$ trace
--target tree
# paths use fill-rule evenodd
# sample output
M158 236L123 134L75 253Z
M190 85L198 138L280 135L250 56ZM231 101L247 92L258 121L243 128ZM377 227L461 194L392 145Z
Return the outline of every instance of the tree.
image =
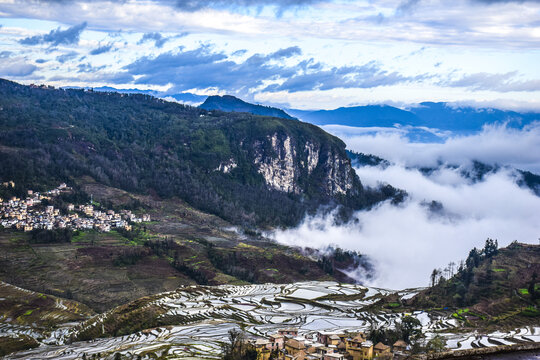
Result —
M498 253L498 244L497 240L495 240L488 238L485 243L485 245L483 251L484 255L488 258L490 258Z
M432 273L431 271L431 276L429 277L431 281L431 286L435 286L435 281L437 278L437 269L433 269Z
M400 331L403 339L405 342L410 343L414 340L420 339L423 335L421 329L422 326L420 321L418 319L411 316L405 316L400 323L396 323L396 330Z
M454 274L454 271L456 263L452 261L448 264L448 267L450 271L450 276L451 278Z
M457 273L458 271L458 273L462 273L464 270L465 266L465 262L464 260L460 260L458 267Z
M447 267L443 269L443 271L445 275L445 277L444 275L445 279L450 279L451 276L450 275L451 271L449 267Z
M537 296L535 288L537 276L537 274L535 271L532 276L531 280L528 287L528 291L531 298L531 301L535 302Z
M435 337L428 341L426 348L427 352L441 352L445 350L446 348L446 340L442 337L440 335L436 335Z
M470 250L469 254L466 260L466 266L468 270L472 270L472 268L476 267L479 265L481 258L481 253L476 248L472 248L474 249Z
M396 329L392 329L387 327L378 328L373 325L372 326L366 338L374 343L381 342L385 344L393 344L398 340L402 338L401 331L396 324Z
M432 287L435 286L437 280L440 273L440 270L436 269L434 269L431 274L430 278Z
M455 294L453 297L459 307L464 305L464 298L467 292L467 289L464 284L460 281L456 284L455 290Z
M247 342L246 337L244 332L235 329L229 330L229 342L222 345L222 351L223 352L222 359L224 360L256 360L258 355L256 350Z

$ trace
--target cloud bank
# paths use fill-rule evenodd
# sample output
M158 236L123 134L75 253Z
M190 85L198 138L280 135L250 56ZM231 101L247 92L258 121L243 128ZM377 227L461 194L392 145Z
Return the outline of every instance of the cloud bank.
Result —
M382 69L376 62L369 62L364 65L332 67L313 59L303 60L297 58L303 53L299 46L286 47L267 54L256 53L243 60L238 61L221 51L215 51L211 45L204 45L191 50L186 50L181 47L176 50L165 52L155 56L144 56L123 67L129 74L138 77L136 84L155 85L174 84L174 91L214 88L235 93L258 91L269 92L286 91L290 93L302 91L319 90L327 90L337 88L371 88L419 80L422 76L409 77Z
M90 55L98 55L102 54L107 53L114 50L114 45L113 43L109 43L107 44L98 46L98 47L90 51Z
M538 16L540 1L438 0L360 1L308 0L213 0L209 1L191 0L12 0L0 2L0 12L3 18L0 39L6 49L26 58L31 63L44 60L27 81L68 78L66 74L87 61L84 56L100 56L92 60L108 66L98 70L95 76L75 79L75 84L58 81L50 85L95 87L102 86L142 87L165 90L164 80L170 79L170 86L178 83L178 90L214 94L232 93L252 101L256 98L295 108L311 109L315 106L327 109L361 103L366 104L395 102L410 104L426 101L486 101L538 109L540 105L540 81L537 67L540 44ZM225 55L225 58L208 63L185 65L164 64L161 74L155 73L167 58L180 58L181 53L198 51L201 61L212 55ZM292 48L302 49L291 58L267 59L258 73L253 62L265 58L266 54ZM77 52L82 56L72 59L61 58L54 62L56 48ZM135 79L126 83L110 82L111 77L115 81ZM205 51L203 45L213 44ZM142 72L144 61L148 66Z
M157 32L152 32L150 33L145 33L139 41L138 44L141 44L149 41L153 41L155 46L158 48L162 48L163 46L169 39L163 36L161 33Z
M482 181L475 182L463 176L462 169L469 167L468 163L480 155L500 163L504 160L517 160L517 151L535 167L540 168L540 151L536 151L540 143L540 135L538 127L515 132L504 127L485 129L481 134L465 137L449 138L444 144L411 144L402 136L384 134L351 136L345 139L350 148L364 152L368 149L377 155L402 162L385 167L362 167L355 170L364 184L374 186L383 181L406 190L410 195L406 202L397 207L385 202L371 211L360 211L355 214L356 220L345 226L336 226L332 216L307 217L298 228L275 232L273 236L278 242L290 245L325 248L329 243L369 255L375 261L377 276L368 284L388 288L399 288L427 286L431 271L435 268L442 268L452 261L456 262L465 258L472 247L483 247L486 238L498 239L500 246L505 246L514 240L536 244L540 236L540 224L537 217L540 212L540 198L529 189L520 187L516 184L518 174L509 169L487 174ZM440 166L428 175L408 165L436 164L441 158L460 162L461 168ZM511 141L518 150L504 157L504 150L511 150L503 143ZM509 138L503 141L505 135Z
M417 143L409 141L407 137L407 128L386 128L382 129L358 128L336 125L322 126L326 131L343 139L346 143L349 149L359 152L376 155L407 167L428 167L436 166L441 163L448 163L456 165L467 164L474 160L493 165L510 165L516 168L533 172L540 173L540 123L536 122L521 129L514 129L499 125L484 126L481 132L466 136L450 136L440 143ZM429 130L443 137L449 135L433 129Z
M19 57L12 57L12 52L8 51L0 51L0 76L10 77L17 78L23 78L31 75L39 68L34 65L27 62L26 59Z

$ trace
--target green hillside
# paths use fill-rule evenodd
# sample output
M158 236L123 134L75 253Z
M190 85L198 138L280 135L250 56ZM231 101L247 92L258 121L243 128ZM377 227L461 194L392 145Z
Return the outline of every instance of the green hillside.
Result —
M505 248L497 249L496 241L488 239L484 248L480 250L476 249L471 250L467 259L463 265L458 267L456 274L447 280L443 277L438 275L431 277L435 284L421 292L409 301L409 305L418 308L446 308L455 310L454 317L469 326L484 326L491 327L528 325L540 321L540 312L537 308L540 304L540 261L540 246L524 244L515 242Z
M20 190L31 188L38 190L62 182L72 183L81 176L90 176L100 183L137 193L152 194L164 198L179 197L197 208L215 214L236 224L261 226L294 225L302 219L306 211L313 212L324 204L342 204L344 211L363 208L388 198L402 198L404 194L390 187L379 189L365 189L350 166L343 142L317 127L294 120L257 116L244 113L228 113L205 110L164 101L147 95L110 93L59 89L43 86L24 86L0 79L0 157L1 177L3 181L14 180ZM279 173L275 179L263 177L262 165L270 172ZM283 179L294 191L281 191L277 187ZM316 162L309 157L316 151ZM287 179L285 169L291 173L291 179Z
M143 212L151 215L152 221L135 224L132 232L119 229L108 232L99 232L95 230L75 231L70 240L61 238L55 242L43 242L41 238L34 237L34 232L25 232L8 229L0 229L0 280L28 289L79 301L98 311L104 311L140 297L171 290L183 285L209 285L263 283L290 283L309 280L334 280L346 282L355 282L338 269L362 267L368 275L372 271L369 261L352 252L344 252L338 249L331 253L319 253L315 250L308 256L299 249L279 245L256 234L241 234L229 223L216 216L199 211L177 198L158 200L149 195L137 195L115 188L105 186L86 178L76 184L85 192L92 194L94 201L118 209L128 206L135 212Z

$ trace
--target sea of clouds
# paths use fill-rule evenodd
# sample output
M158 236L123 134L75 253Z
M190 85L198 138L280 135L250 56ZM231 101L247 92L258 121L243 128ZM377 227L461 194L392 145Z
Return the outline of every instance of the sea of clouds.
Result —
M376 278L368 280L358 271L350 274L368 285L396 289L428 285L430 273L435 268L444 268L449 262L464 259L472 247L482 248L488 237L498 240L499 246L505 246L514 240L538 244L540 237L540 198L529 189L518 186L519 174L510 167L486 175L480 182L464 176L462 170L470 168L473 160L493 165L509 165L515 168L540 173L540 123L521 129L510 129L503 125L486 127L480 133L456 136L446 133L439 143L412 143L403 129L380 129L375 131L334 125L323 127L327 131L338 136L346 142L348 148L354 151L377 155L392 162L390 166L366 166L355 169L364 185L375 186L383 182L408 191L409 197L405 202L397 206L385 202L368 211L360 211L355 214L356 220L346 225L336 225L332 215L308 217L297 228L274 232L273 237L279 242L290 245L324 248L334 245L369 255L376 267ZM420 172L419 167L434 167L438 170L428 173ZM442 209L428 206L434 200L442 204Z

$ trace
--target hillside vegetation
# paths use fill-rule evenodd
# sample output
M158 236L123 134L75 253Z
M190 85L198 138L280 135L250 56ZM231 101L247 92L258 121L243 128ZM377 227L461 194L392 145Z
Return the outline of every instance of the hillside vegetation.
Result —
M119 189L105 186L86 178L78 182L78 187L93 196L95 203L108 204L107 208L131 207L135 212L143 211L151 215L152 221L134 225L133 231L120 230L103 233L95 231L77 231L67 237L53 237L52 241L47 237L37 235L45 230L34 232L23 232L6 229L0 231L0 280L25 288L79 301L98 311L103 311L143 296L173 290L180 286L197 284L208 285L260 283L288 283L310 280L334 280L346 282L354 282L338 269L364 268L367 275L372 270L369 261L355 253L335 249L321 254L313 249L308 256L298 249L282 246L261 237L257 234L242 234L224 220L193 208L179 199L157 200L148 195L135 195Z
M344 210L360 209L392 197L402 197L403 193L388 186L382 190L364 188L350 166L343 142L315 126L294 120L257 116L245 113L228 113L205 110L164 101L147 95L110 93L20 85L0 79L0 164L3 181L13 180L21 188L38 190L64 181L71 185L75 179L88 175L100 183L136 193L151 194L164 198L178 197L200 209L217 215L231 222L248 226L289 226L297 224L307 212L314 212L322 205L342 205ZM261 174L263 164L274 177L266 178ZM280 191L281 183L288 183L294 191ZM317 152L314 160L312 150Z
M465 325L479 325L491 327L509 326L514 327L525 324L538 323L540 319L540 312L537 308L540 304L540 287L538 276L540 272L540 246L523 244L515 242L506 248L498 249L496 241L488 239L484 248L480 250L476 249L471 250L465 262L459 266L455 275L447 279L435 269L431 279L434 284L411 299L408 304L417 308L439 308L455 309L454 318L463 321Z

